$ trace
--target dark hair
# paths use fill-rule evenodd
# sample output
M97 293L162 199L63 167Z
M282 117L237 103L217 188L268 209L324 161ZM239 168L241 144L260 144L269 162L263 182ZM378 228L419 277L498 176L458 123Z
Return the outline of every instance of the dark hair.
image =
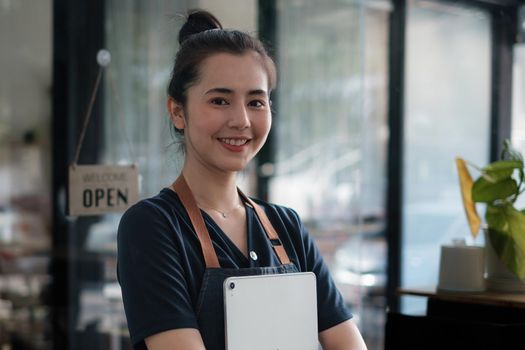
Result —
M176 56L171 78L168 88L168 95L181 104L185 106L187 89L199 79L199 69L202 61L212 55L219 53L229 53L237 55L241 55L249 51L253 51L259 55L263 66L267 72L270 92L276 85L276 71L275 64L260 41L248 34L237 30L224 30L217 18L207 11L199 10L191 10L186 22L180 30L178 39L180 48Z

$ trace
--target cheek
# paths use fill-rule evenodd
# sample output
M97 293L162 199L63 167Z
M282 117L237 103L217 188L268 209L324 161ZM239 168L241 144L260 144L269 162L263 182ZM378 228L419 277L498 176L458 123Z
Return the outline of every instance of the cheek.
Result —
M271 115L268 115L267 117L263 119L262 124L263 124L262 127L263 128L266 135L268 134L271 128L272 123L272 119Z
M269 116L262 118L258 119L256 123L252 123L253 131L254 129L254 136L255 136L257 140L255 144L258 150L260 150L266 142L269 133L271 128L271 116Z
M218 118L204 108L198 107L193 106L188 112L186 115L187 123L190 129L191 129L196 133L202 134L206 134L213 133L217 128L217 122Z
M261 135L268 134L271 127L272 122L272 118L270 113L266 114L268 115L259 115L254 118L252 122L253 127L257 129L257 133Z

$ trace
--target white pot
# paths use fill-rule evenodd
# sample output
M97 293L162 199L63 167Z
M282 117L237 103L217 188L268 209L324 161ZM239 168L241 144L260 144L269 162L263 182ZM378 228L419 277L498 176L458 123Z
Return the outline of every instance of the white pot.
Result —
M517 293L525 292L525 281L521 280L510 271L501 261L497 255L491 244L487 229L483 229L484 233L486 254L485 253L486 276L485 274L486 284L486 290L491 291Z

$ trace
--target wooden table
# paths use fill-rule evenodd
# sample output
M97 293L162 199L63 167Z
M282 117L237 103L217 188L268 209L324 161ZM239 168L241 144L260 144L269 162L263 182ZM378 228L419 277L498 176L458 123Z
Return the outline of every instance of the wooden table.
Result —
M400 349L406 350L413 349L474 349L478 350L487 349L525 349L525 294L517 294L492 292L470 293L447 292L437 291L435 287L426 287L422 288L402 288L397 291L400 296L418 296L427 298L427 311L425 316L414 316L388 312L385 336L385 350Z
M525 308L525 293L503 293L486 291L484 292L449 292L437 291L437 288L433 287L424 287L422 288L402 288L398 289L397 293L402 296L419 296L437 300L472 304L489 305L513 308Z

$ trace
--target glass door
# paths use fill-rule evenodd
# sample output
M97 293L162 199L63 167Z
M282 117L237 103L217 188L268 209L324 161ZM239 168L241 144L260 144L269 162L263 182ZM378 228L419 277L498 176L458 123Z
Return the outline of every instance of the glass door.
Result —
M491 22L489 13L475 8L435 1L412 0L408 2L407 13L405 68L404 154L403 171L402 264L401 269L402 287L433 286L437 285L440 248L441 244L451 244L454 238L469 240L470 236L460 194L459 182L454 159L459 156L475 164L484 165L489 161L491 64ZM422 313L425 309L424 300L405 298L402 302L403 311L409 313Z
M370 349L382 349L386 275L385 205L387 124L388 56L388 31L391 6L388 1L334 1L324 2L283 0L277 2L277 59L280 73L274 122L276 158L274 164L263 164L261 170L271 177L269 195L270 201L296 209L311 235L315 238L339 288L350 307Z
M98 162L104 164L128 164L134 162L138 164L141 181L141 198L152 197L175 180L180 171L182 155L171 127L166 109L166 91L178 46L177 35L188 9L199 8L210 10L227 28L238 28L251 32L255 31L257 15L256 1L238 1L238 6L232 6L232 0L197 0L185 1L159 0L151 1L129 0L105 1L104 42L111 55L110 72L118 97L117 101L108 75L104 74L102 102L103 120L100 134L102 142L97 144L99 155ZM84 238L76 253L83 257L82 273L70 277L75 292L69 306L79 311L73 321L74 334L70 347L76 349L123 350L131 347L120 287L116 277L117 239L117 229L122 214L113 214L81 219L85 226ZM72 235L80 235L77 229Z
M512 140L515 147L519 148L522 152L525 151L525 42L516 45L514 48L513 84L512 107Z
M525 154L525 42L517 44L514 48L514 58L513 73L512 116L512 133L511 139L514 147L516 147L523 154ZM518 203L519 208L525 206L524 199L520 199L521 203ZM525 32L525 19L523 20L524 26L524 34Z
M51 253L51 158L50 154L52 45L52 2L48 0L38 1L21 0L0 2L0 44L2 51L0 58L0 146L0 349L51 349L50 316L49 300L51 278L49 269Z

